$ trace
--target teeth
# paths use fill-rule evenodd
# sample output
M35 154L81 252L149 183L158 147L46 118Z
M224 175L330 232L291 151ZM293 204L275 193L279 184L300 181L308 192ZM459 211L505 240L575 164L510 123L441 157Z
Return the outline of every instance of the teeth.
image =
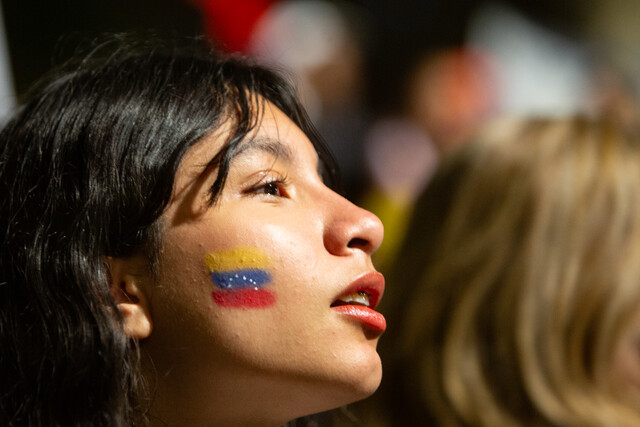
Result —
M365 306L369 308L370 302L370 298L368 294L363 291L353 293L349 294L340 298L340 301L347 304L356 304Z

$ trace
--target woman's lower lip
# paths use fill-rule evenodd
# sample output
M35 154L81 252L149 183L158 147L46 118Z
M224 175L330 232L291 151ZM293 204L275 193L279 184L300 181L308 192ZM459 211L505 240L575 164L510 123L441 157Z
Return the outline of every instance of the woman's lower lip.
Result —
M356 305L342 305L340 306L332 307L332 309L342 314L353 318L357 320L372 329L381 333L386 330L386 320L382 314L368 307Z

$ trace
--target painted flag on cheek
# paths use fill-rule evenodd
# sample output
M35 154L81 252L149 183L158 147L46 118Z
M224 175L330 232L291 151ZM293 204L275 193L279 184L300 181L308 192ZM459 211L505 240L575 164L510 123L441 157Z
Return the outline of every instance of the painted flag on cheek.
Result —
M205 254L205 262L211 273L210 277L214 285L213 300L219 306L231 308L264 308L272 306L276 300L274 292L267 288L272 279L268 270L269 264L268 256L262 251L256 248L246 247L240 247L229 250Z

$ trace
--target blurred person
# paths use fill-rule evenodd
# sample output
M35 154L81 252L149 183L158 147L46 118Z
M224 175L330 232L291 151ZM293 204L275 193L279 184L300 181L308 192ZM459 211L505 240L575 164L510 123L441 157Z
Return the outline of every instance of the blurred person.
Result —
M399 245L404 237L414 201L428 183L437 165L439 157L464 142L469 135L494 115L496 103L496 84L492 70L490 58L482 52L464 48L451 48L432 53L425 52L416 59L402 94L401 110L395 117L384 117L373 122L366 135L364 152L371 183L370 188L362 202L383 220L388 231L387 238L376 255L377 266L388 269L394 261Z
M414 201L434 173L439 157L438 150L422 129L407 118L396 117L376 120L367 133L364 158L370 177L370 187L360 202L380 217L388 231L384 242L374 256L377 267L386 270L394 261L397 250L405 235L407 223Z
M386 325L383 315L373 310L384 292L384 277L373 268L370 257L382 240L383 228L377 217L337 195L336 165L287 82L273 72L238 58L187 47L164 48L130 47L118 40L98 48L76 68L55 76L32 95L0 132L0 420L1 426L280 425L294 418L334 408L370 395L380 383L381 363L375 346Z
M602 119L571 118L567 119L516 119L497 122L471 141L446 156L426 190L417 201L404 245L389 278L393 291L386 294L385 314L394 320L381 347L385 375L381 388L362 412L366 425L517 426L640 426L640 158L640 128Z
M467 139L470 135L496 113L499 89L492 57L481 50L467 47L445 49L432 54L425 54L417 60L411 73L406 96L406 115L426 133L440 151L447 151Z
M593 80L594 82L589 100L588 110L593 114L604 114L616 116L623 122L632 123L640 113L638 106L638 102L640 99L636 94L637 90L632 79L627 78L620 70L613 67L602 64L600 67L596 67Z
M640 46L637 42L640 38L640 27L636 24L640 15L640 2L632 2L621 0L590 0L584 4L583 9L585 24L585 38L596 53L599 61L603 63L605 70L597 70L597 76L601 82L603 71L606 75L605 89L614 89L610 85L621 86L622 92L615 97L625 96L629 97L638 102L640 98ZM611 82L618 79L616 83Z

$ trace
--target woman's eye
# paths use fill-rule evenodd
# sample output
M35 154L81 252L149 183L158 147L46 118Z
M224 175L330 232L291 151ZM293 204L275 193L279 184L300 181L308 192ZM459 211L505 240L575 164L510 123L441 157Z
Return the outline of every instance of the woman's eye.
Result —
M281 184L277 182L270 182L264 185L264 193L267 194L280 197L284 195L284 193Z
M253 188L251 193L256 194L261 194L278 197L287 197L286 184L283 180L275 180L273 181L265 182Z

